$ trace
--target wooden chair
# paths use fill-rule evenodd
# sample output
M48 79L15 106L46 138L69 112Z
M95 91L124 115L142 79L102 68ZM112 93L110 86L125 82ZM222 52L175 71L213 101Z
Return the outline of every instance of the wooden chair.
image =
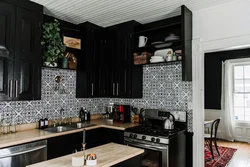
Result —
M211 129L211 133L209 134L204 134L205 142L209 148L211 152L212 156L213 160L214 159L213 150L213 142L214 144L216 149L219 156L220 156L220 154L218 150L217 141L217 132L220 121L220 119L216 119L212 124Z

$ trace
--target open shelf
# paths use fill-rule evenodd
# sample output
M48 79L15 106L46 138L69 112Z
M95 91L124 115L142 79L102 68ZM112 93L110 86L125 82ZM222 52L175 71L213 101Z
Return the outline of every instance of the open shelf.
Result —
M164 65L171 64L177 62L182 62L182 60L178 60L174 61L168 61L156 63L150 63L150 62L146 64L142 64L136 65L138 64L134 64L134 66L138 66L151 65Z
M137 31L137 32L132 35L138 35L148 33L148 32L159 31L159 30L169 28L175 26L181 26L181 22L179 21L177 22L175 22L170 24L164 25L157 27L152 28L144 30Z
M134 52L142 52L146 51L153 52L157 50L159 50L169 48L176 50L181 48L182 41L180 40L176 40L172 41L168 41L161 44L147 45L143 47L140 47L136 48ZM169 45L167 45L169 43L173 43ZM165 43L166 45L164 46ZM160 46L161 45L163 46Z
M76 69L65 68L55 67L51 67L43 66L42 69L46 69L57 70L67 70L76 71Z

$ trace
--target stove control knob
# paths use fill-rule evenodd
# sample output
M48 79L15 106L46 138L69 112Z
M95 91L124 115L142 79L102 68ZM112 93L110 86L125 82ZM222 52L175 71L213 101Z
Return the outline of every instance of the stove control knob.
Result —
M146 136L142 136L142 140L145 140L146 138Z
M151 140L153 143L155 140L155 138L152 137Z
M134 134L134 138L137 138L137 136L138 135Z
M133 138L133 134L130 134L129 137L132 138Z
M159 137L158 139L157 137L156 142L159 143L160 141Z

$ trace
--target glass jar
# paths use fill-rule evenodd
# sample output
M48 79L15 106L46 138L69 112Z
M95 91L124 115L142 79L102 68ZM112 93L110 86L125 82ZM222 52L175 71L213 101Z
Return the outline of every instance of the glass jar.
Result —
M8 134L10 131L10 125L7 121L7 120L4 119L2 122L3 132L3 134Z
M9 127L10 133L16 133L16 125L17 124L13 123L11 124L10 125L10 129Z

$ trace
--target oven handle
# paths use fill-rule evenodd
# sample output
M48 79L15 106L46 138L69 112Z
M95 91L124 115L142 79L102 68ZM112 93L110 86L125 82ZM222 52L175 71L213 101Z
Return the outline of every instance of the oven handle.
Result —
M149 149L156 150L156 151L163 150L167 150L168 149L167 145L166 147L158 146L154 146L147 144L142 143L138 143L128 139L126 139L125 142L125 144L133 146L138 147Z

